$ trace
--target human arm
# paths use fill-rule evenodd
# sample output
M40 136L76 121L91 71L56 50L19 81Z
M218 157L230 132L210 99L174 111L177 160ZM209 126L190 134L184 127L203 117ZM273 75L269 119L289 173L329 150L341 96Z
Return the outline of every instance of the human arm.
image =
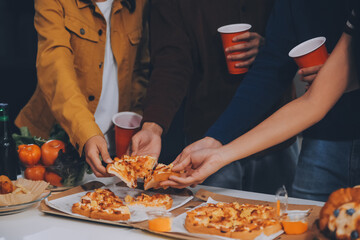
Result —
M201 140L194 143L187 147L187 151L191 149L207 148L213 146L213 142L217 142L225 144L233 140L255 126L269 114L273 111L274 106L283 98L284 93L290 86L297 69L296 64L288 57L288 53L293 46L297 44L297 38L294 32L295 27L290 20L292 17L290 1L277 1L282 2L275 5L274 10L268 22L268 26L266 32L267 39L265 44L257 56L253 66L245 76L237 90L229 105L212 127L208 131L205 136L209 139L205 141ZM179 162L190 153L181 153Z
M175 187L185 187L203 182L207 177L218 170L222 167L236 160L244 158L281 142L293 136L320 121L333 106L341 96L347 88L352 88L359 83L353 80L358 80L353 76L356 75L352 53L352 39L349 35L344 33L338 43L336 47L308 91L301 97L287 104L256 127L250 131L228 144L216 149L204 149L187 156L189 157L173 168L174 172L184 169L192 169L187 177L183 178L177 177L171 177L171 181L162 183Z
M132 93L131 110L140 113L142 113L143 104L146 93L146 89L148 85L149 79L150 58L149 45L149 35L148 12L148 7L145 7L142 26L142 37L139 44L136 57L133 73L132 82Z
M190 41L184 27L181 15L179 11L178 1L168 0L153 0L151 7L151 16L150 25L151 39L150 44L152 69L149 86L145 100L144 109L143 128L134 137L132 141L132 149L138 153L140 152L144 154L148 153L154 155L159 155L161 147L161 134L167 131L174 116L181 104L186 94L191 77L193 73L193 59L190 45ZM148 125L160 127L162 130L149 131ZM140 142L137 138L140 136L144 136ZM148 139L145 143L144 139Z
M69 135L71 143L78 148L79 153L82 154L84 146L91 137L98 136L104 136L95 122L94 116L88 108L88 102L81 90L79 86L74 64L74 50L71 44L71 33L64 27L67 23L64 17L65 13L62 5L59 1L35 0L35 25L38 35L37 71L38 79L38 84L45 100L49 106L56 120ZM102 167L97 155L97 159L92 159L97 162L97 166Z
M255 126L269 114L273 111L274 106L281 100L286 90L290 87L297 68L296 64L288 57L288 53L297 43L296 28L291 20L293 12L291 1L277 1L270 16L266 30L266 40L265 44L261 49L254 62L252 67L246 75L237 90L229 105L212 127L208 131L205 136L214 138L224 144L233 140Z

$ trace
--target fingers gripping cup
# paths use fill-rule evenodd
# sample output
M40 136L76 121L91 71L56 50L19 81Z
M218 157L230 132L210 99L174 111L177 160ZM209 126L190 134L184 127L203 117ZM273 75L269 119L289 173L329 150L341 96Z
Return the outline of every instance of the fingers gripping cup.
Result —
M115 136L116 154L119 158L120 157L126 153L128 147L132 137L135 133L139 130L142 118L142 116L136 113L132 112L119 112L113 116L112 120L115 125Z
M318 37L306 41L300 44L295 47L289 52L289 56L293 58L299 67L300 68L304 68L316 66L324 64L328 57L328 53L325 44L326 38L324 37Z
M242 74L247 72L249 68L237 68L235 67L236 63L243 62L241 61L234 61L228 58L229 55L235 55L240 53L244 51L240 51L229 53L226 52L225 49L232 46L240 44L246 42L244 41L235 42L234 43L233 38L239 35L249 32L251 25L249 24L233 24L229 25L226 25L221 27L217 30L221 35L224 50L227 64L228 70L230 74Z

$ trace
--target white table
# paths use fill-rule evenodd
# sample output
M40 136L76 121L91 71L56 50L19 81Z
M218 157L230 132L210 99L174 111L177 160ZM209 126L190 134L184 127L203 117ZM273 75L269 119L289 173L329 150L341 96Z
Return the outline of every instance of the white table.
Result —
M77 240L84 239L88 240L111 239L139 239L143 240L150 239L168 239L164 237L139 230L130 228L102 224L56 216L42 213L38 209L38 204L32 208L20 213L4 216L0 216L0 240L73 240ZM225 189L201 185L191 190L195 192L201 188L220 194L250 199L270 201L274 201L274 195L262 194L229 189ZM290 198L288 203L297 204L305 204L322 206L324 202L320 202L298 199ZM106 179L95 179L101 181L106 184L116 181L112 178ZM84 181L91 180L92 176Z

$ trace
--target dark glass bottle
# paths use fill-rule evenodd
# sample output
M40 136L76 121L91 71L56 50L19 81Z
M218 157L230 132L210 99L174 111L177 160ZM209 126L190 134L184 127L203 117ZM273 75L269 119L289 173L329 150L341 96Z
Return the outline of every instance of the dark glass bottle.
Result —
M0 175L4 175L8 176L11 180L16 180L17 176L18 162L18 158L16 154L14 143L11 138L9 128L9 124L8 103L0 103Z

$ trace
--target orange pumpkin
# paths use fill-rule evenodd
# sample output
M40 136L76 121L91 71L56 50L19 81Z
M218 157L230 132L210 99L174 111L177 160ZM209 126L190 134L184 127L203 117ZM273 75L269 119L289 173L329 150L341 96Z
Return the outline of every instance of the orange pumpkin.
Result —
M47 171L45 173L45 181L49 182L51 185L59 187L63 186L61 182L62 178L57 174L53 172Z
M39 146L35 144L29 144L27 145L20 145L18 148L18 153L20 161L26 166L31 166L36 165L39 161L41 157L41 150Z
M38 166L34 166L26 168L24 174L26 179L35 180L44 180L45 171L46 171L45 167L40 165L36 165Z

